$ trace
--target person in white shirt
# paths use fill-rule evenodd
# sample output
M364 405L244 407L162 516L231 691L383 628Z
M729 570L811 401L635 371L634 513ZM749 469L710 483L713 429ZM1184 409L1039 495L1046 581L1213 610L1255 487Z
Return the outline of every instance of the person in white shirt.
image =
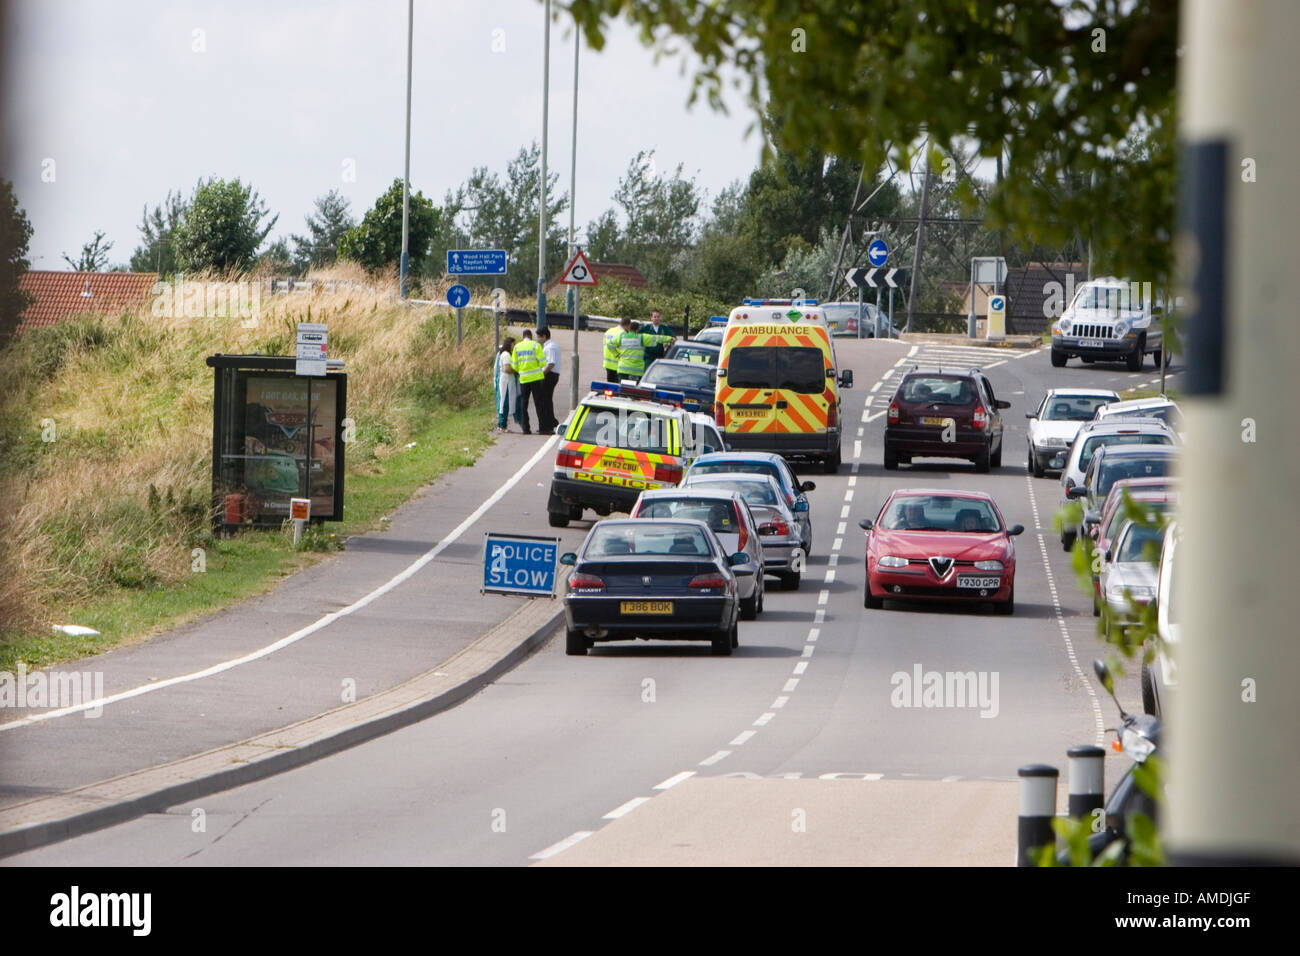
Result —
M539 418L545 418L545 422L539 422L539 433L552 434L559 422L554 413L554 391L560 376L561 351L558 343L553 340L549 328L537 329L537 338L542 344L544 372L541 394L542 403L539 412Z
M517 377L511 363L512 351L515 341L513 337L508 337L501 343L494 369L494 381L499 429L506 432L509 418L513 418L517 425L521 423L520 410L520 391Z

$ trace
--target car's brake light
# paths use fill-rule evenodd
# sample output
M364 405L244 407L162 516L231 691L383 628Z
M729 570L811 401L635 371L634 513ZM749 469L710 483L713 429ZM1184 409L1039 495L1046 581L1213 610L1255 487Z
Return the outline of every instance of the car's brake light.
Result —
M725 403L720 402L715 402L714 409L715 424L720 428L725 428L726 420L726 408Z
M897 400L893 399L890 404L887 417L889 422L894 423L898 423L900 418L899 406Z
M688 583L688 587L699 589L726 588L727 584L727 580L722 576L715 573L695 575Z
M782 518L761 524L759 530L760 535L764 533L783 536L788 536L790 532L790 527Z
M570 449L561 449L557 455L556 462L556 467L563 468L581 468L584 461L584 457L582 453L578 451Z
M837 404L833 399L828 402L827 415L827 427L837 427Z
M653 480L671 484L678 484L682 477L683 470L680 465L671 463L656 463L654 467Z
M980 404L975 407L973 415L973 424L975 428L980 429L986 428L988 424L988 418L986 409Z
M605 582L599 576L576 572L571 574L568 580L568 586L570 591L577 590L603 590L605 587Z

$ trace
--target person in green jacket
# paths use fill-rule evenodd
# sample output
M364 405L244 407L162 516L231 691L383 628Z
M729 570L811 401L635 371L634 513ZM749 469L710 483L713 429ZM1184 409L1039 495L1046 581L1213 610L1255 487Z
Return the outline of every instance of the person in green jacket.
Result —
M671 345L675 336L632 331L632 324L630 318L622 317L620 324L618 367L617 371L619 380L629 378L639 380L645 369L645 356L647 347L658 345Z
M673 328L663 323L659 309L652 309L650 316L650 322L648 326L644 324L640 327L640 331L660 335L674 335ZM659 344L645 348L645 363L648 367L653 361L664 357L666 346Z
M537 414L539 431L544 423L544 414L540 391L544 376L544 361L541 347L533 339L531 330L525 329L522 334L522 339L513 349L511 363L518 377L521 395L520 403L521 423L524 434L531 434L529 411L530 400Z
M606 330L603 341L604 348L603 359L607 382L618 382L619 339L623 331L618 325Z

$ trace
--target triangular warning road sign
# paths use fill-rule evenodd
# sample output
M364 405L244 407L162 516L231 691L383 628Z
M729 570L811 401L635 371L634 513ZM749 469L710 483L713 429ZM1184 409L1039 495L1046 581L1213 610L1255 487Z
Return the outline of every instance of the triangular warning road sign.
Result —
M580 249L566 267L563 275L559 282L563 284L585 286L597 286L597 280L583 252Z

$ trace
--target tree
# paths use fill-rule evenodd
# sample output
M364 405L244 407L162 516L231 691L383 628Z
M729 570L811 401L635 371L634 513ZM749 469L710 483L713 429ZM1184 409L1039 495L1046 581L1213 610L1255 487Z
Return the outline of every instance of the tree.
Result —
M1094 247L1105 250L1114 272L1164 284L1171 272L1174 177L1174 78L1178 43L1178 0L1096 0L1092 2L993 4L954 0L721 0L705 4L696 0L573 0L569 7L593 48L602 49L608 20L622 16L640 27L644 42L668 50L685 43L700 59L692 95L721 108L723 84L734 70L749 77L748 96L755 109L766 98L786 142L794 149L820 148L877 170L887 157L904 166L925 135L946 152L965 140L983 157L1005 156L1003 180L989 194L989 227L1006 228L1014 237L1059 246L1080 221L1091 223ZM1097 179L1097 189L1059 201L1052 188L1070 172ZM1149 146L1146 151L1123 151L1120 146L1134 133Z
M186 203L180 192L169 191L163 203L156 206L151 214L146 203L139 228L144 241L134 252L130 260L130 270L137 272L156 272L162 275L170 275L176 271L176 260L173 239L185 212Z
M338 257L359 263L370 270L388 268L400 264L402 246L403 180L396 177L392 184L365 214L360 224L344 232L338 243ZM411 275L418 276L432 238L437 230L441 214L438 208L418 190L409 193L408 250Z
M306 217L309 236L291 235L291 240L294 244L293 263L296 275L304 274L310 268L317 268L333 264L337 260L339 242L346 232L355 227L356 223L350 211L350 202L336 189L331 189L327 194L317 197L314 203L314 213Z
M30 302L30 296L18 286L20 278L31 266L26 254L33 230L24 210L19 206L10 181L0 178L0 345L8 340L18 325L22 314Z
M288 274L296 276L304 274L306 269L298 270L297 265L290 251L288 241L281 237L271 244L257 257L256 267L259 272L271 275L277 275Z
M97 230L91 241L83 245L81 253L78 259L74 260L65 253L61 256L75 272L94 272L105 271L108 264L108 254L114 244L114 242L102 243L106 233Z
M173 238L177 269L186 273L210 269L222 272L234 269L246 269L254 263L258 249L278 219L278 215L267 218L269 213L261 199L251 186L244 186L239 179L229 181L213 178L207 181L199 181L185 209Z
M586 252L593 261L622 262L622 234L616 212L612 209L608 209L597 219L589 223L586 229Z
M652 283L676 287L680 285L679 253L689 247L695 235L695 219L701 199L694 180L682 178L682 165L678 165L671 176L654 173L653 150L642 150L631 160L624 176L620 179L614 198L622 208L627 224L620 244L623 257L639 267Z

